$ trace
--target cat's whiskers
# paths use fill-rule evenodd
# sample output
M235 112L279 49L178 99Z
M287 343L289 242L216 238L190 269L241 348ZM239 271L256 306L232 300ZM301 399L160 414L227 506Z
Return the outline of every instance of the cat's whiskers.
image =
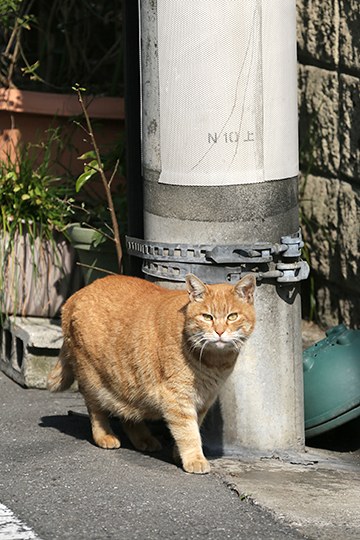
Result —
M190 342L190 352L193 352L195 349L200 347L202 343L203 342L207 340L208 339L204 336L203 332L198 332L197 334L193 334L189 339L188 341Z
M200 369L201 371L202 362L201 364L202 360L202 355L204 350L206 346L209 342L205 337L204 339L204 343L201 348L199 356Z
M231 342L238 352L240 352L242 347L244 344L246 340L247 339L243 337L233 336Z
M189 339L190 345L189 352L192 353L196 350L200 348L199 357L200 370L201 370L203 353L206 346L209 342L209 339L205 336L203 332L198 332L197 334L193 334Z
M238 343L237 340L233 339L231 342L234 348L237 352L240 352L241 348L241 343Z

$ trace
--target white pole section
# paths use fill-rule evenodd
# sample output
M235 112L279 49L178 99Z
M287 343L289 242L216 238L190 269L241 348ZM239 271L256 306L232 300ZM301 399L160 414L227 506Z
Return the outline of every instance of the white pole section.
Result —
M166 243L229 245L259 242L279 242L281 237L294 234L298 229L297 177L298 169L295 0L141 0L142 130L142 156L145 240ZM209 417L204 435L206 444L211 451L229 453L245 447L261 450L302 449L304 443L300 300L298 284L281 285L277 282L263 282L257 289L256 299L257 321L256 330L239 360L235 371L221 393L218 412ZM164 286L175 286L165 279Z

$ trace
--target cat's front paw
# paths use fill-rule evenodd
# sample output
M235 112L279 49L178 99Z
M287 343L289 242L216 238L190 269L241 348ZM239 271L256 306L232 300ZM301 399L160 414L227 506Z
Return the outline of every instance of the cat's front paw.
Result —
M183 460L183 468L186 472L190 473L199 474L206 474L210 472L210 463L203 457L198 457L198 458L186 460Z
M104 449L115 449L120 448L121 444L119 439L114 435L110 434L106 434L106 435L99 437L96 438L95 443L100 447Z

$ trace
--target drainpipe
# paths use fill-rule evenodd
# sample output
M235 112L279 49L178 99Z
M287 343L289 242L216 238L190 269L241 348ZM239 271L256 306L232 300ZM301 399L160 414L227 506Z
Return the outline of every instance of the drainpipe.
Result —
M141 170L141 117L140 113L141 91L139 60L139 7L137 2L133 0L124 0L123 5L124 30L123 37L125 87L125 115L126 157L127 197L128 214L127 219L128 235L135 237L143 238L144 234L143 223L143 192ZM142 277L141 266L141 260L136 257L130 256L126 268L132 276Z
M222 390L218 404L209 416L203 434L206 448L211 453L234 454L245 448L261 451L302 450L304 445L303 395L299 282L307 276L306 264L300 260L301 239L299 235L297 188L298 165L295 0L238 0L198 0L141 0L142 168L144 195L144 240L128 239L130 252L143 258L143 270L148 278L170 288L183 287L184 275L190 270L209 283L224 281L235 282L246 272L254 271L258 279L256 295L257 326L238 361L234 372Z

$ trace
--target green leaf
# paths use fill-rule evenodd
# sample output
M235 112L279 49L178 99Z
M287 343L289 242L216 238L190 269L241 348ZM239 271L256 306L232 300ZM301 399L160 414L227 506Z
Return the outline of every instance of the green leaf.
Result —
M21 197L22 200L24 201L30 199L30 195L28 194L23 194Z
M93 160L86 164L85 163L84 169L85 171L92 170L95 172L99 171L100 169L98 162L95 160Z
M97 247L104 243L106 240L106 236L101 233L101 231L97 230L94 232L93 242L92 242L94 247Z
M96 155L94 150L92 150L87 152L86 152L77 158L77 159L81 160L90 159L88 158L95 159Z
M83 173L78 177L76 181L75 188L76 192L78 193L81 189L88 181L97 171L92 169L93 170L88 170Z
M77 83L74 84L76 85L72 86L72 90L76 91L77 92L86 92L86 88L82 87Z

